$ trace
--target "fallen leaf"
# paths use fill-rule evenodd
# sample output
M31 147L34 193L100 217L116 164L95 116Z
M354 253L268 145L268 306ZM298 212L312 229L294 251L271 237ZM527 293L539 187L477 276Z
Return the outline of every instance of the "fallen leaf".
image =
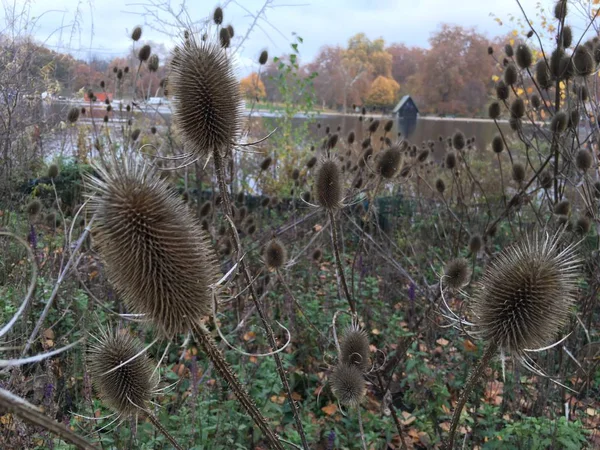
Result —
M447 346L449 343L449 341L443 338L438 338L440 339L436 340L436 343L443 347Z
M274 395L270 397L271 402L281 405L281 404L285 403L286 397L284 396L280 396Z
M471 341L468 339L466 339L463 343L463 344L465 351L472 352L476 351L477 350L477 346Z
M256 337L256 333L252 331L248 331L250 332L245 333L243 337L244 340L247 341L248 341L255 338Z
M321 408L322 411L329 416L330 416L336 413L337 409L337 404L333 403L330 403L330 404L326 406Z
M292 395L292 399L296 401L300 401L302 400L302 396L296 392L293 392Z

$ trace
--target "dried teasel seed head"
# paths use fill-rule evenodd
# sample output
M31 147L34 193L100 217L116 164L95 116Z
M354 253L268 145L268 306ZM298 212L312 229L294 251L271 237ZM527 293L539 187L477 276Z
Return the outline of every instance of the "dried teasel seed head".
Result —
M278 239L271 239L266 245L264 249L263 256L264 261L266 265L269 269L281 269L287 260L287 251L285 247L282 242Z
M353 325L347 327L340 340L340 363L347 365L352 365L358 367L362 372L366 372L369 368L369 356L370 350L368 337L365 331Z
M131 39L134 41L139 41L142 35L142 29L140 26L136 26L133 30L131 35Z
M368 131L371 133L375 133L379 127L380 123L380 121L376 119L377 120L373 120L370 125L369 124Z
M437 180L436 178L435 186L436 190L441 194L443 194L445 191L445 185L444 181L440 178L438 178Z
M320 262L322 258L323 254L321 249L319 248L318 248L314 250L311 257L312 257L312 260L316 262Z
M496 85L496 95L498 99L498 100L503 101L508 99L510 92L509 88L503 80L499 80Z
M108 330L101 333L96 339L92 340L86 357L92 382L103 401L114 411L126 416L135 414L149 403L157 380L153 378L153 366L145 352L136 357L144 348L143 344L128 333L121 331ZM134 357L134 359L115 370L114 369Z
M551 172L547 170L544 170L540 175L538 180L541 187L546 190L550 189L552 186L554 178Z
M358 163L360 167L364 167L372 156L373 155L373 151L372 147L368 147L360 155Z
M446 153L445 163L445 167L452 170L456 167L457 160L456 155L453 151Z
M592 54L586 46L579 45L574 51L571 59L575 74L584 77L588 76L594 72L596 68L596 65Z
M492 55L494 52L494 50L492 46L488 46L487 51L488 55Z
M292 179L294 180L298 180L299 176L300 176L300 172L298 168L294 168L292 172Z
M355 133L354 131L350 131L347 138L347 142L350 146L351 145L354 143L355 139Z
M92 211L96 216L96 242L109 279L132 312L143 314L167 339L186 332L204 316L211 313L213 297L212 284L217 281L218 263L205 235L186 205L154 169L131 155L120 166L108 168L101 166L95 167L97 175L88 175Z
M420 163L424 163L428 158L430 154L430 150L428 149L422 149L417 156L417 161Z
M573 37L572 29L569 25L565 25L562 30L562 33L563 47L567 48L571 46Z
M492 140L492 148L493 152L498 154L502 152L504 148L504 142L501 136L500 135L496 135Z
M226 28L229 34L230 38L233 38L235 36L235 32L233 27L230 23Z
M553 117L550 124L550 128L552 132L561 133L565 131L567 127L568 121L567 114L563 111L558 111Z
M131 133L131 139L132 141L136 141L138 138L141 132L141 130L136 128Z
M588 150L584 149L580 149L576 154L575 159L576 165L578 169L584 172L591 168L593 162L592 155Z
M552 85L552 76L550 70L546 61L542 58L536 63L535 70L535 78L537 82L541 89L549 89Z
M555 205L554 210L554 214L560 215L564 215L566 216L570 214L571 209L571 205L569 201L567 200L562 200Z
M559 47L554 50L551 55L549 65L549 69L552 76L556 78L561 78L561 61L565 53L563 49Z
M206 201L201 207L199 213L200 217L204 217L209 216L212 210L212 204L210 201Z
M342 205L342 174L339 166L333 159L324 159L316 171L314 188L315 192L315 197L319 205L328 210L336 210Z
M260 65L264 65L267 63L268 59L268 52L267 50L263 50L260 54L258 60Z
M386 179L390 179L394 177L400 168L402 161L402 153L399 147L395 146L387 149L382 152L377 160L376 170L382 177Z
M364 378L360 369L356 366L339 363L335 368L329 379L333 393L341 404L348 407L356 407L361 403L366 393L366 387Z
M523 99L519 98L517 98L511 103L510 108L511 117L520 119L524 116L525 112L525 105Z
M222 28L219 33L219 37L221 46L223 48L229 48L231 41L231 37L229 32L227 28Z
M492 119L496 119L500 117L501 111L500 105L496 100L489 105L488 110L488 116Z
M521 69L525 69L529 68L532 64L533 59L532 52L526 44L521 44L517 46L516 54L516 58L517 64Z
M467 284L470 278L469 262L464 258L456 258L447 263L444 269L444 276L443 283L453 289L459 289Z
M470 240L469 241L469 251L473 254L477 254L482 247L483 243L482 237L481 236L476 234L476 235L471 236Z
M174 119L180 130L184 142L191 153L198 157L203 157L215 151L223 152L231 146L239 136L242 99L238 81L234 74L230 60L224 50L217 45L208 41L197 42L192 36L186 45L181 46L180 52L174 54L171 64L171 73L169 77L169 86L174 99Z
M563 55L559 62L559 78L562 80L570 80L576 73L573 59L568 55Z
M454 149L458 150L462 150L465 146L465 138L464 134L460 131L456 131L458 132L455 132L452 138L452 145Z
M138 59L143 62L147 61L150 57L151 53L151 46L147 44L143 46L142 46L138 52Z
M518 183L522 183L524 181L525 177L525 168L521 163L515 162L512 167L512 177L514 181Z
M530 99L531 105L535 110L539 109L541 105L541 101L539 96L536 94L532 94Z
M213 14L213 20L216 25L221 25L223 21L223 11L221 7L216 7Z
M252 223L252 224L249 225L247 229L247 234L249 235L253 235L256 231L256 225Z
M272 157L270 156L266 156L268 157L264 158L260 165L260 167L261 171L266 171L270 166L272 162Z
M42 206L41 202L37 199L34 199L29 202L26 207L26 210L29 216L34 216L40 213Z
M554 17L559 20L563 20L566 17L567 13L567 0L558 0L554 8Z
M578 100L582 102L583 102L587 101L589 97L589 93L587 87L584 85L575 85L574 88L574 92L576 95Z
M394 122L392 121L394 120L388 120L384 126L384 131L387 133L391 131L393 127Z
M512 63L510 63L505 69L504 76L503 78L505 83L507 86L511 86L517 83L518 79L518 71L516 66Z
M48 171L47 176L52 179L57 178L59 174L59 168L57 164L51 164L48 169Z
M80 114L80 111L78 107L71 107L67 115L67 119L69 123L73 123L77 122L78 119Z
M573 229L574 233L575 232L583 235L588 234L591 228L591 222L589 218L584 215L585 216L580 216L575 223Z
M159 56L156 54L152 54L149 59L148 62L148 70L151 72L157 72L159 68Z
M505 51L506 56L510 58L513 57L514 53L512 45L508 44L506 44L504 49Z
M315 156L313 156L307 161L306 166L309 169L311 169L316 165L317 161L317 157Z
M555 338L557 333L567 320L570 308L576 298L576 283L580 266L573 246L563 248L559 234L552 236L535 234L505 250L489 264L475 293L472 304L473 322L485 341L494 343L503 350L521 354L527 349L535 349L545 346Z
M338 134L332 134L329 138L327 142L327 149L331 150L332 149L337 145L338 139Z

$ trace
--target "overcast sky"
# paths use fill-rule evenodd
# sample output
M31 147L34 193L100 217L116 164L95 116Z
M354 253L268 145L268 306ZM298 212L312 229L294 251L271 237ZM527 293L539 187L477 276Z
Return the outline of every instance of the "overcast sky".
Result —
M256 15L267 1L269 4L239 49L238 70L242 74L250 72L262 48L268 49L271 56L287 53L294 31L305 40L300 47L302 61L310 61L323 45L345 45L349 37L362 31L371 39L382 37L387 43L400 42L410 46L427 47L430 35L444 22L474 28L490 37L505 34L512 30L509 15L521 16L516 0L484 1L480 0L236 0L223 0L226 24L230 23L234 26L238 45L249 29L254 20L251 14ZM31 29L36 39L59 51L67 51L80 58L87 59L92 55L104 58L124 55L131 46L129 35L135 25L142 25L144 30L142 40L161 42L170 49L175 41L169 34L176 34L176 29L165 24L175 24L182 2L186 2L190 20L180 13L179 18L183 23L200 20L210 15L217 4L207 0L30 0L31 6L23 11L25 0L0 0L3 9L0 13L0 30L7 31L7 13L16 1L19 20L15 22L17 28L22 28L26 17L32 18L35 25ZM520 0L531 20L535 18L537 0ZM582 31L583 21L572 13L571 22L576 33ZM539 0L547 9L552 10L553 0ZM171 4L172 14L154 6ZM503 27L496 24L490 12L504 21ZM149 13L153 13L162 21L162 25ZM151 28L162 28L163 32Z

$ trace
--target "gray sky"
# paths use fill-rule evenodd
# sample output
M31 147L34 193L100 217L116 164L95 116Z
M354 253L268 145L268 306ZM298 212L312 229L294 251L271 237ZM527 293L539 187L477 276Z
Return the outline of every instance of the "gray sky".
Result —
M260 51L265 47L272 56L286 53L294 31L305 40L300 46L302 61L310 61L323 45L345 45L349 37L363 31L371 40L382 36L387 43L400 42L410 46L428 47L428 38L442 22L472 27L491 37L508 33L513 29L508 15L521 16L516 0L484 1L480 0L320 0L221 0L221 4L225 4L225 24L231 23L235 29L238 44L250 27L253 20L249 13L256 14L267 1L269 6L239 50L238 69L241 76L251 71ZM175 23L175 16L152 5L170 4L176 15L182 2L186 1L188 14L194 21L210 16L217 3L204 0L29 0L0 0L3 9L0 13L0 30L7 30L7 13L16 1L19 18L16 28L22 28L28 16L34 24L30 29L36 38L56 50L69 52L82 59L88 59L90 55L106 58L124 55L131 46L129 34L134 26L140 24L144 29L142 40L162 41L169 49L175 41L167 34L152 30L151 26L160 27L156 19L142 13L155 12L163 22ZM535 21L537 0L522 0L522 4L530 18ZM573 13L570 20L577 37L583 29L583 23L578 13ZM542 5L552 11L553 0L540 0ZM491 11L505 23L500 27L492 18ZM176 29L168 26L163 30L173 35Z

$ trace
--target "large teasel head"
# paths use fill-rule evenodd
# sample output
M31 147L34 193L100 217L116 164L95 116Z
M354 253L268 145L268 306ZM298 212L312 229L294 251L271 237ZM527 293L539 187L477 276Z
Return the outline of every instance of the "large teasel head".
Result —
M151 398L153 390L157 383L157 379L153 377L153 367L148 357L143 350L143 345L135 338L125 331L102 330L98 337L94 336L87 354L87 360L93 385L102 399L116 412L123 415L131 415L146 407Z
M497 345L500 349L518 354L526 350L543 347L552 341L562 326L566 323L571 305L575 302L577 288L576 282L580 267L580 261L576 255L574 244L566 246L561 242L562 233L551 235L536 234L506 249L490 264L482 278L472 304L473 322L484 340Z
M319 206L331 211L335 211L342 206L343 188L343 176L340 166L336 160L332 158L326 158L321 161L315 175L314 190L315 198Z
M88 177L91 193L91 206L96 218L96 242L105 264L107 275L132 312L141 314L167 337L186 332L202 317L212 312L212 284L218 279L216 258L203 231L184 202L154 170L142 161L129 157L120 165L109 168L99 166L95 168L99 176Z
M329 379L331 386L333 392L341 405L351 407L355 407L359 405L363 399L366 393L366 386L362 371L355 365L348 365L340 362L335 368Z
M340 353L339 358L341 363L347 365L352 365L358 367L361 371L366 372L369 368L369 356L370 350L368 337L365 331L360 329L357 325L352 325L347 327L340 340Z
M174 99L174 118L188 150L198 157L204 157L214 151L223 152L237 141L240 130L241 106L241 95L238 81L226 52L219 44L208 41L198 41L190 34L189 39L174 51L169 78L169 87Z

